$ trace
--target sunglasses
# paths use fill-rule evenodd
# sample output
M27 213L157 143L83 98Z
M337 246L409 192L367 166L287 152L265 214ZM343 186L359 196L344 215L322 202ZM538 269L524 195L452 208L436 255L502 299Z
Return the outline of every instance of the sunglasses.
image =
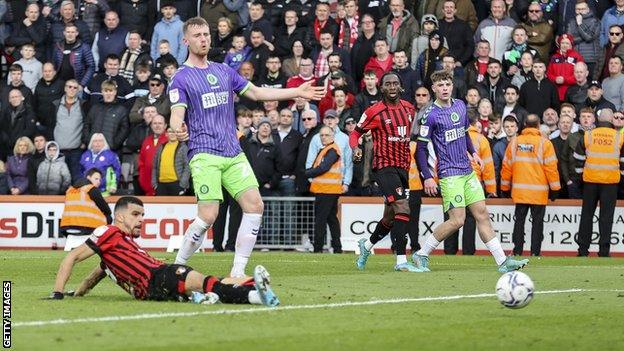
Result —
M309 118L302 118L303 121L307 121L315 119L311 117Z
M622 35L622 32L609 32L609 35L613 36L617 36Z
M430 95L426 94L415 94L415 96L420 97L427 97Z
M624 120L624 115L620 115L616 116L614 114L613 119Z
M162 83L150 83L150 85L149 83L150 87L157 87L162 85Z
M543 11L541 10L530 10L527 12L534 13L539 13Z

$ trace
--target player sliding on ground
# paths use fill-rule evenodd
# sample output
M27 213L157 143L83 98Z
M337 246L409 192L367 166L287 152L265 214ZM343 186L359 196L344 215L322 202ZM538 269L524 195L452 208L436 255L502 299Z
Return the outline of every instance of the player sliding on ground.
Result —
M429 271L429 255L443 240L463 226L466 215L466 206L470 210L476 221L480 237L492 254L501 273L520 269L528 263L528 259L516 260L506 257L499 240L493 229L486 206L483 189L472 169L470 156L481 168L484 164L476 152L467 133L469 125L465 103L460 100L452 99L453 83L452 75L443 71L436 71L432 76L432 86L436 99L421 118L417 150L417 163L424 180L424 192L431 197L437 195L437 185L429 169L428 161L429 157L428 144L431 143L437 159L437 168L444 211L448 213L449 219L435 228L432 234L428 236L422 248L412 255L414 263L422 270Z
M278 89L258 87L245 79L225 64L207 61L211 41L209 27L204 19L196 17L186 21L183 27L184 42L189 48L189 58L176 73L169 88L169 98L171 102L171 117L170 124L180 140L188 140L191 173L198 204L198 214L185 233L182 245L175 260L176 264L185 264L196 250L201 247L206 232L213 224L218 214L219 204L223 199L222 186L239 202L243 213L236 241L234 261L230 277L245 277L245 268L256 241L260 226L264 207L253 170L241 149L236 133L237 125L234 113L234 93L256 101L279 100L291 100L297 97L319 100L325 95L325 88L312 86L311 82L289 89Z
M411 122L414 115L414 108L409 102L399 99L403 90L400 78L395 72L385 73L381 80L381 91L383 99L370 107L364 112L355 129L350 136L350 145L354 150L353 154L354 162L361 162L362 152L358 140L362 134L371 131L373 142L373 165L375 181L378 185L385 201L383 217L378 223L369 239L360 239L358 243L360 254L356 261L357 268L363 270L374 245L381 240L390 232L395 244L396 258L395 270L406 272L423 272L419 268L406 260L406 235L410 212L406 192L409 188L408 179L408 173L411 161L409 144L410 140Z
M270 307L278 306L279 301L269 285L269 273L261 266L256 266L253 279L231 278L220 280L213 276L206 276L185 265L166 264L152 257L137 245L134 239L140 236L144 213L143 203L136 197L127 196L118 199L114 211L114 221L112 225L98 227L86 241L67 255L60 265L51 299L63 299L65 286L71 275L74 265L96 254L100 256L101 262L80 285L72 296L82 296L92 289L107 275L118 285L138 300L177 301L192 301L196 303L213 303L217 300L226 303L240 303L263 304Z

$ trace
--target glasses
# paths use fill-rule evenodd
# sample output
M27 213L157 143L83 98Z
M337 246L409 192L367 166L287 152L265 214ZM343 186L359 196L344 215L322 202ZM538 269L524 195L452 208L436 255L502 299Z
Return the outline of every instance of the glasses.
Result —
M415 94L416 97L427 97L430 95L428 94L424 93L426 94Z
M617 36L622 35L622 32L609 32L609 35L612 36Z
M624 115L615 115L614 114L613 119L624 120Z
M543 11L541 10L530 10L527 12L532 13L539 13Z
M67 85L64 87L71 89L78 89L78 86L71 85Z
M150 83L150 85L149 83L150 87L158 87L162 85L162 83Z
M309 118L302 118L302 121L309 121L315 119L311 117L307 117Z

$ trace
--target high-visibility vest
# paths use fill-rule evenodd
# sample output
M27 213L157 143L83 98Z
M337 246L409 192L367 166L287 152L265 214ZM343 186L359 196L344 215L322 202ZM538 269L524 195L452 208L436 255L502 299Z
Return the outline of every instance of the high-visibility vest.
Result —
M585 165L583 171L583 181L586 182L604 184L617 184L621 178L619 166L620 158L620 153L624 140L621 134L614 129L605 127L600 127L584 134L584 140L586 156Z
M468 128L468 132L475 150L483 162L483 169L473 160L471 163L478 179L483 182L487 193L496 193L496 181L495 170L490 146L487 138L477 131L475 127L472 126Z
M339 148L334 142L332 144L325 146L318 154L313 164L313 167L318 167L329 150L334 149L339 156L337 161L331 166L330 170L312 179L310 187L310 192L318 194L342 194L342 182L343 176L341 166L341 158L342 156Z
M89 197L88 192L94 187L91 183L78 188L72 186L66 191L65 206L60 225L63 227L74 227L95 228L107 224L106 217L96 205L94 201Z
M514 203L540 205L547 205L549 190L561 190L557 165L558 162L552 142L542 137L538 129L534 128L525 128L521 135L513 138L507 147L501 170L501 191L508 191L511 187L511 195Z
M423 186L420 177L419 172L414 156L417 144L415 141L410 141L410 158L409 181L409 190L422 190Z

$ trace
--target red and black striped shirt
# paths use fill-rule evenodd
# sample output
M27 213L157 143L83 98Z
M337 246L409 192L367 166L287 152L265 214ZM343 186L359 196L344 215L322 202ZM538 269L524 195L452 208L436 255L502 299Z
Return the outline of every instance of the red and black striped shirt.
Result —
M108 275L118 285L137 299L146 299L148 296L148 290L149 282L152 277L152 270L165 264L154 258L137 245L131 236L116 226L112 225L97 228L85 243L98 254L102 260L103 267Z
M357 125L356 130L360 133L365 133L370 130L372 133L374 156L373 154L373 169L381 169L387 167L397 167L409 170L410 164L410 150L409 145L410 139L411 125L415 110L412 104L404 100L400 100L398 104L394 105L387 105L383 100L371 106L365 111Z

